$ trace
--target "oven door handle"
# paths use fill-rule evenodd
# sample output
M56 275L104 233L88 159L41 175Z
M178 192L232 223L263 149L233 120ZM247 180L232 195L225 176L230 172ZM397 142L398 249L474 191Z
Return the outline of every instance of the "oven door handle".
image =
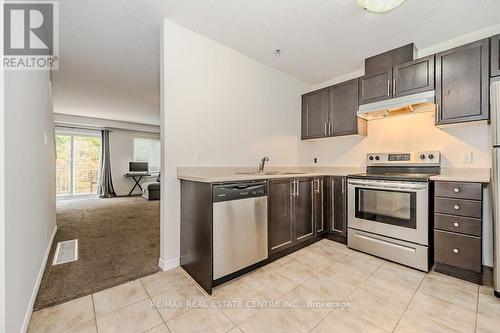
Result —
M420 190L425 190L428 188L427 184L425 185L411 184L403 184L400 186L388 185L384 185L379 183L369 182L363 182L353 181L349 180L349 185L353 185L357 187L377 188L378 189L385 189L402 190L400 189L413 191Z

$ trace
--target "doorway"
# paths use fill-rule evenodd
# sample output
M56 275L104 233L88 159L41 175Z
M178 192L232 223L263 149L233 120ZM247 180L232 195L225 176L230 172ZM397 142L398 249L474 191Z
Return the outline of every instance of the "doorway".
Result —
M97 191L97 184L99 176L101 149L101 136L99 132L87 131L57 130L55 136L56 144L56 192L57 198L72 198L96 195Z

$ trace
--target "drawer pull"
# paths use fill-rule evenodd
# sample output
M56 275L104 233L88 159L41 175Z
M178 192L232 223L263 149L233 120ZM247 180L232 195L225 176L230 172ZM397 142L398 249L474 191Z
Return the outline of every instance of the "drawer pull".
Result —
M460 191L460 189L458 188L454 188L454 192L457 193L461 192Z
M461 208L457 205L454 205L453 209L454 207L454 210L458 210Z
M459 249L455 248L454 247L453 252L454 254L458 254L459 253Z
M456 222L452 225L454 225L454 227L459 227L459 223Z

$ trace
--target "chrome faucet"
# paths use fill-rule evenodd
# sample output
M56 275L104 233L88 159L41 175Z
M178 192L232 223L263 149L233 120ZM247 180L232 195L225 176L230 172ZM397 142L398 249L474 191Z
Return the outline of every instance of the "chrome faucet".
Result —
M264 172L265 164L270 159L266 156L264 156L261 160L259 166L259 173L263 173Z

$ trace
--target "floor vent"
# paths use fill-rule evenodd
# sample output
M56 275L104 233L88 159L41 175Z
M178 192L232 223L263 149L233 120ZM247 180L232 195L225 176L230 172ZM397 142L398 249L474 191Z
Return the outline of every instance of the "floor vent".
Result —
M78 260L78 239L73 239L75 240L71 240L60 242L58 242L55 253L54 258L52 265L57 265L66 263Z

